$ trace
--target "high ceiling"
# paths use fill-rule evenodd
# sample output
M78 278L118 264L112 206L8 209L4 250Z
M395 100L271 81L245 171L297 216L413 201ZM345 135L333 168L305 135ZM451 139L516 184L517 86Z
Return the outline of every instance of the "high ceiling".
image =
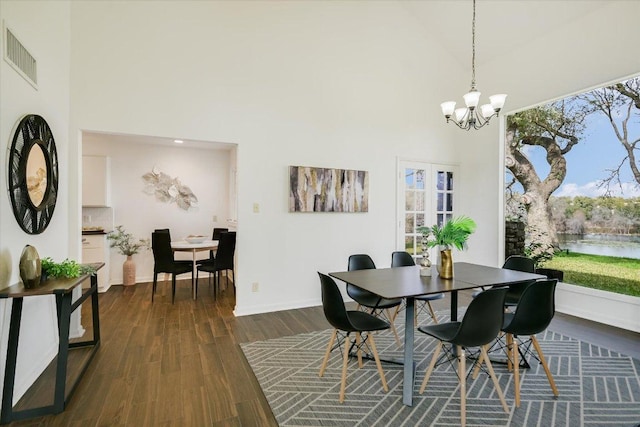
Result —
M599 8L611 3L611 0L476 0L476 65L480 66L497 58L504 52L510 51L535 40L538 36L561 28L563 24L595 11ZM423 1L401 0L400 2L410 15L416 18L424 28L428 36L439 40L455 59L463 66L471 68L471 42L472 0L427 0Z

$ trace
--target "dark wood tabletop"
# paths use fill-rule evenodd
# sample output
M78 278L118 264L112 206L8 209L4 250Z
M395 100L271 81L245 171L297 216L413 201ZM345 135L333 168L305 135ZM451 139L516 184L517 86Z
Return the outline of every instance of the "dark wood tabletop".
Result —
M77 286L90 277L90 275L86 274L75 278L54 278L43 281L38 287L29 289L24 287L24 285L21 281L15 284L0 290L0 298L18 298L28 296L62 294L70 292ZM103 267L105 264L101 262L88 264L97 270Z
M420 267L416 266L360 270L328 273L333 277L371 292L387 299L412 297L445 292L451 292L485 286L514 284L544 278L544 276L499 268L461 262L454 263L454 277L450 279L444 279L440 277L434 267L431 276L419 276Z

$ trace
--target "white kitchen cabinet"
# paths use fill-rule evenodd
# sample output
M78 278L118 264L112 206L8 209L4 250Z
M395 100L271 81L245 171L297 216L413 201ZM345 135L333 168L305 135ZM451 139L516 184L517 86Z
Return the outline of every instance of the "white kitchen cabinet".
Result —
M110 286L109 281L110 280L109 273L109 248L107 243L106 234L89 234L85 235L82 235L82 263L104 262L105 266L98 270L98 292L106 292Z
M107 207L111 205L110 194L110 158L105 156L83 156L82 161L82 206Z

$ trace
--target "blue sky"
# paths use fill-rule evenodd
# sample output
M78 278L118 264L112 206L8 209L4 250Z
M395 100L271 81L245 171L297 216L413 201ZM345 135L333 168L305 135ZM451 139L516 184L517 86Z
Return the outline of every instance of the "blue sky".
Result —
M589 122L581 140L565 157L567 161L567 175L562 185L552 194L557 197L566 196L584 196L595 197L604 195L605 190L597 187L598 182L608 176L607 169L615 169L626 154L626 152L617 138L610 123L604 115L594 115L589 118ZM617 185L611 185L611 195L627 198L640 197L640 189L634 180L627 161L621 170L622 189ZM549 171L549 167L545 159L545 150L539 147L527 147L526 154L534 165L536 170L541 178L546 177ZM629 133L636 138L640 135L640 124L636 122L629 126Z

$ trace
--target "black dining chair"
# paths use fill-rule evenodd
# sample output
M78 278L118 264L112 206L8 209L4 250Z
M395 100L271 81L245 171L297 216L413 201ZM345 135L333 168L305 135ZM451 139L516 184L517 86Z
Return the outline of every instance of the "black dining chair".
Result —
M342 355L343 362L342 367L341 384L338 402L343 403L345 398L347 371L348 362L350 350L355 347L358 357L359 368L363 366L362 355L362 348L366 347L370 350L374 358L384 391L388 392L388 387L375 344L373 332L390 329L389 323L371 314L357 310L351 311L346 309L342 296L335 282L331 277L318 272L321 281L322 303L325 317L334 329L326 350L324 358L318 376L323 377L332 350L339 348L344 344ZM355 338L352 342L350 335L355 332ZM339 342L335 343L337 337Z
M465 350L470 348L479 347L481 356L473 363L485 363L504 411L508 414L509 410L490 360L487 355L487 344L495 340L503 324L504 312L504 301L507 290L506 288L494 288L478 294L476 298L471 301L461 321L451 322L419 327L418 330L439 340L419 391L421 395L425 389L434 368L439 359L444 343L449 343L455 351L453 352L458 363L458 376L460 387L460 397L461 425L464 426L466 422L466 384L467 372L465 364L466 360ZM453 357L449 351L445 351L444 355L451 362Z
M530 273L536 273L535 263L532 259L525 256L517 255L512 255L506 259L502 267L505 269ZM525 289L537 280L532 280L528 282L509 285L506 297L505 298L505 306L510 307L516 306L524 289ZM481 291L473 292L472 296L475 298Z
M535 357L530 350L531 343L537 354L537 358L542 365L554 395L558 397L559 393L550 370L535 334L545 331L555 315L555 291L557 280L540 280L527 287L523 292L514 313L505 313L502 330L507 336L507 350L510 355L509 368L514 370L515 406L520 407L520 377L519 373L520 365L518 359L519 353L524 349L524 354L528 353ZM520 341L518 336L529 336L528 340Z
M176 281L176 275L191 272L193 282L193 265L191 261L185 261L175 260L173 251L171 245L170 234L168 230L161 230L152 232L152 248L154 259L154 272L152 294L152 303L154 300L154 296L156 292L157 284L157 277L159 273L167 273L171 274L172 280L172 305L175 301Z
M221 240L220 239L221 234L225 232L228 232L228 228L219 228L217 227L213 229L212 238L212 240L217 241ZM215 258L215 251L210 249L209 253L209 257L204 259L201 259L197 260L197 264L201 264L206 262L210 262L214 260Z
M368 291L347 283L346 288L348 296L358 303L358 309L364 307L369 310L371 314L385 319L389 322L398 346L401 346L401 342L394 324L394 321L402 302L401 298L393 299L386 299ZM350 256L348 260L348 271L371 269L375 269L376 267L374 262L368 254L356 254ZM393 314L389 310L396 307L396 309Z
M428 311L434 323L438 323L437 317L431 303L431 301L442 299L444 298L444 293L438 293L440 294L424 295L415 297L415 301L420 303L422 303L416 306L415 320L416 326L418 322L418 317L420 312ZM391 267L415 266L415 262L412 256L407 251L394 251L392 255Z
M507 258L502 268L518 271L532 273L536 272L535 264L534 260L525 256L514 255ZM509 287L505 299L505 305L510 306L516 306L518 303L522 294L526 288L535 282L535 280L529 281L531 282L509 285Z
M234 290L234 296L236 291L234 265L234 255L236 243L236 232L224 232L220 234L218 241L218 246L214 260L207 260L199 265L197 267L196 284L198 280L198 274L200 271L210 273L209 280L211 280L211 276L213 276L214 288L214 299L217 294L221 271L231 271L232 282ZM196 295L197 293L197 283L196 285Z

